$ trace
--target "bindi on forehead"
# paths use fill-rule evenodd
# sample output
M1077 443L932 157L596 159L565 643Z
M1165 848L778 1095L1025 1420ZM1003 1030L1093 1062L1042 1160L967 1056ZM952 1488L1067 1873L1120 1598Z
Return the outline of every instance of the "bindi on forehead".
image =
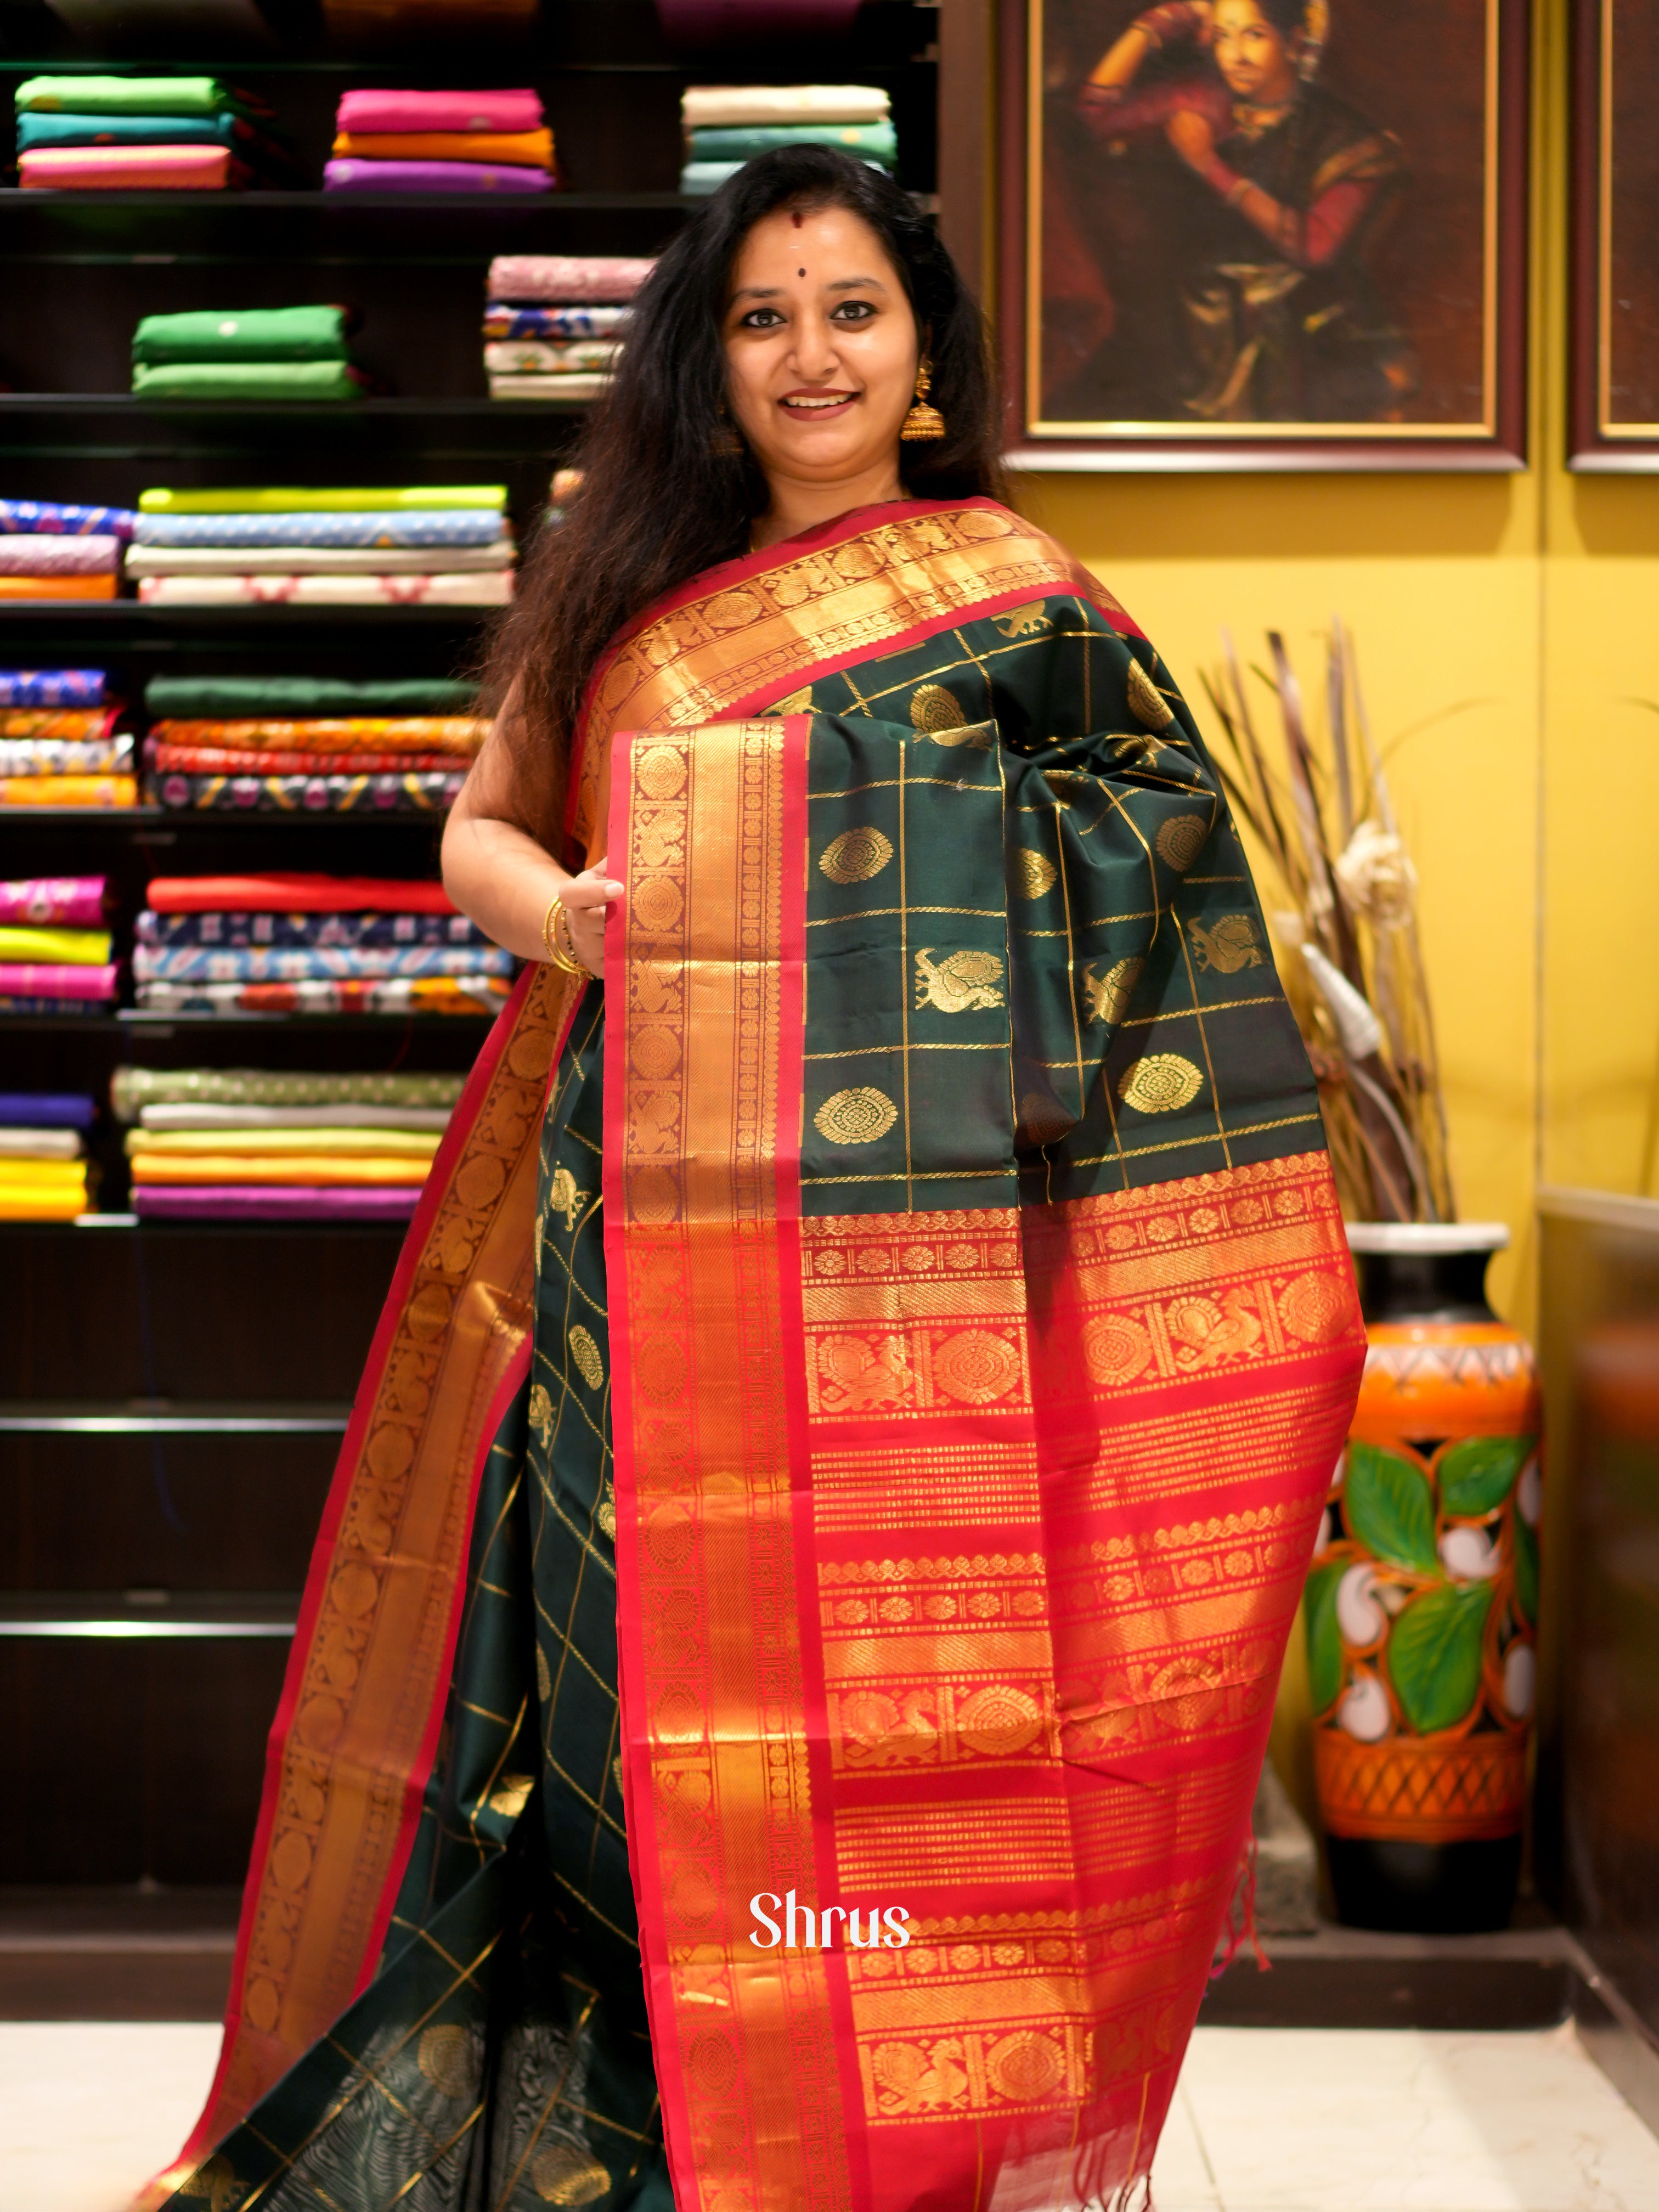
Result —
M804 267L798 269L798 276L804 279L806 276L807 272Z

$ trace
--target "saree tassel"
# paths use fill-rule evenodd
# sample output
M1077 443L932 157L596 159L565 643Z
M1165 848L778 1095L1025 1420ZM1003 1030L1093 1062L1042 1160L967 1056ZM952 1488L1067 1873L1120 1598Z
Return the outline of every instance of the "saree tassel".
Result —
M1242 1850L1235 1885L1218 1952L1210 1967L1209 1980L1216 1980L1234 1961L1242 1948L1248 1944L1261 1972L1271 1971L1272 1963L1261 1945L1255 1917L1258 1844L1253 1832Z

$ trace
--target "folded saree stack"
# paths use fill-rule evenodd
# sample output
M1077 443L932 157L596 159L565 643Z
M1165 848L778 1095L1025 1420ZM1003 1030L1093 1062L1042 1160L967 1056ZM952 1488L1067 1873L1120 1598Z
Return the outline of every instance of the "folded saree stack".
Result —
M0 1219L70 1220L88 1210L88 1169L84 1134L94 1120L95 1103L92 1097L76 1094L0 1091Z
M112 1078L112 1099L118 1118L132 1125L125 1139L131 1170L133 1211L150 1218L404 1219L412 1212L464 1079L450 1074L364 1074L231 1069L156 1070L126 1067Z
M133 770L133 738L116 727L121 711L118 702L105 699L101 671L0 672L0 805L130 807L137 804L137 787ZM58 513L103 514L104 510L64 509ZM3 509L20 502L0 502L0 530L4 527ZM9 541L0 535L0 548Z
M690 87L682 95L682 116L687 158L680 177L680 191L689 196L709 196L747 161L777 148L808 143L832 145L876 167L893 169L898 153L888 93L875 87L821 85L783 86Z
M136 517L127 510L24 500L0 499L0 600L112 599L117 596L124 543L131 534Z
M516 962L455 909L439 883L275 873L239 877L158 878L149 885L147 907L137 916L134 964L137 1006L150 1012L195 1016L394 1013L493 1014L504 1004Z
M535 90L469 91L360 88L344 92L339 103L332 156L325 169L324 189L331 192L434 195L456 193L545 193L556 185L555 143Z
M448 487L266 488L198 492L158 489L143 493L128 563L143 602L157 605L295 604L500 605L512 599L516 547L501 485Z
M132 343L132 387L135 396L170 401L351 402L364 397L368 381L349 361L347 342L352 319L346 309L331 304L238 311L200 310L147 316L138 323Z
M33 76L19 84L15 93L20 182L24 189L133 191L212 191L240 186L285 173L291 165L288 153L257 126L270 112L264 105L210 77L73 75Z
M0 883L0 1012L76 1016L106 1012L116 994L118 969L112 957L112 937L105 921L108 886L103 877L27 878Z
M622 344L631 301L653 265L649 259L616 256L513 255L497 257L491 264L484 320L484 362L492 398L586 402L602 395Z

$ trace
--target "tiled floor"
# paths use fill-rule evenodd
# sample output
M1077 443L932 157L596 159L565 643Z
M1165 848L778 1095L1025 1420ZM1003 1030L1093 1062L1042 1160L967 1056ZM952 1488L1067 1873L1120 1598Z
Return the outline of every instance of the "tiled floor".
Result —
M1645 2130L1565 2028L1514 2035L1202 2028L1195 2037L1155 2169L1156 2212L1659 2212L1659 2142ZM198 2111L217 2051L215 2027L0 2025L0 2207L6 2212L119 2212L131 2189L177 2150Z

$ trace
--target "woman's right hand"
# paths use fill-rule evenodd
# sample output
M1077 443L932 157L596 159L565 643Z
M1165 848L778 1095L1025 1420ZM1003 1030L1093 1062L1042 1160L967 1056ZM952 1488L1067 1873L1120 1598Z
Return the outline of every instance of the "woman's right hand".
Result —
M578 959L596 976L604 969L605 920L610 907L622 897L624 886L606 873L606 859L603 855L593 866L568 878L561 895L568 921L570 939Z

